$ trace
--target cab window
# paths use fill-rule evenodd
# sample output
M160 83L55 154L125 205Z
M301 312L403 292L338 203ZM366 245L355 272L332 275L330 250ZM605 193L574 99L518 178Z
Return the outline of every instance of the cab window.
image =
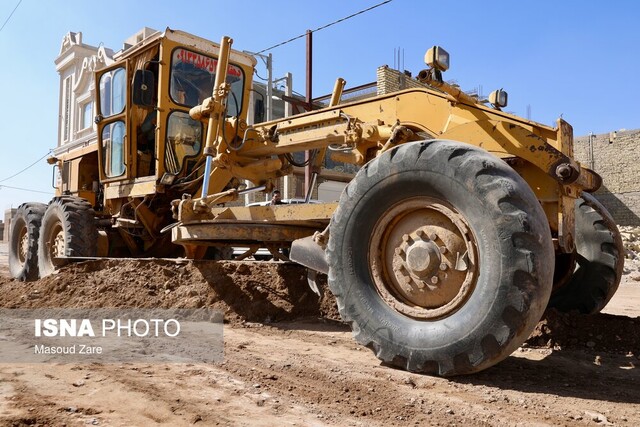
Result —
M125 133L125 125L123 121L116 121L104 127L102 133L102 150L104 162L104 173L108 178L117 177L123 175L125 171L124 155Z
M167 172L171 174L177 174L182 170L184 161L187 158L199 155L202 145L202 126L200 122L192 119L188 113L177 111L171 114L168 119L167 133L167 137L165 149L165 167Z
M217 64L217 59L182 48L176 48L172 54L170 88L170 96L176 104L192 107L201 104L204 99L212 96ZM237 116L242 108L242 93L244 81L244 74L240 67L229 64L226 81L232 86L227 101L227 116Z
M104 118L122 113L124 111L126 99L126 73L124 68L118 68L102 75L100 79L100 99L101 113Z

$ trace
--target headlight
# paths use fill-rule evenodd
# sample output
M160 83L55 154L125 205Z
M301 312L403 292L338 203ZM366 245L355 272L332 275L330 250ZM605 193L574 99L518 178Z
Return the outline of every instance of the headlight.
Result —
M425 58L425 63L431 67L441 71L446 71L449 67L449 54L441 47L437 46L433 46L426 51Z
M502 108L507 106L508 99L508 95L507 92L501 89L500 89L493 91L489 96L489 102L496 107Z

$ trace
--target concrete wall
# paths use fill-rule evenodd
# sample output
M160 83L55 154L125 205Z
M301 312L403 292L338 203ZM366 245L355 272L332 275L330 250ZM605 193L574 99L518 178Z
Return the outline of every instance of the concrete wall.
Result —
M582 164L593 169L603 177L603 187L596 193L596 197L605 205L619 225L627 225L640 226L640 129L615 132L608 134L590 135L574 138L574 150L576 159Z

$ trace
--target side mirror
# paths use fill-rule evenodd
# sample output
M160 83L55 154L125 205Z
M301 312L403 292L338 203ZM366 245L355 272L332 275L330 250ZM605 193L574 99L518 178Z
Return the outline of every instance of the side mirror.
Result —
M489 103L493 105L497 109L503 108L507 106L508 98L507 92L501 89L499 89L490 93L489 98Z
M141 106L154 106L153 100L155 91L155 78L153 72L148 70L135 70L132 86L132 100L133 104Z

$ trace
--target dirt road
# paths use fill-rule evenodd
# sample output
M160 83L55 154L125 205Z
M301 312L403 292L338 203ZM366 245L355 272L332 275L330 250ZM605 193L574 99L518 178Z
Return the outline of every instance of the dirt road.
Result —
M407 373L381 365L369 350L356 345L349 330L336 319L335 307L329 297L319 301L303 287L303 270L278 264L224 263L210 265L126 262L114 264L106 263L75 265L54 276L27 285L0 277L0 307L53 307L130 306L195 307L205 305L223 309L228 322L224 326L225 361L218 364L142 364L34 365L0 364L0 425L106 425L110 426L183 425L333 426L406 425L609 425L640 426L640 283L627 275L618 295L606 309L608 315L572 316L549 313L526 344L501 364L474 376L445 379Z

